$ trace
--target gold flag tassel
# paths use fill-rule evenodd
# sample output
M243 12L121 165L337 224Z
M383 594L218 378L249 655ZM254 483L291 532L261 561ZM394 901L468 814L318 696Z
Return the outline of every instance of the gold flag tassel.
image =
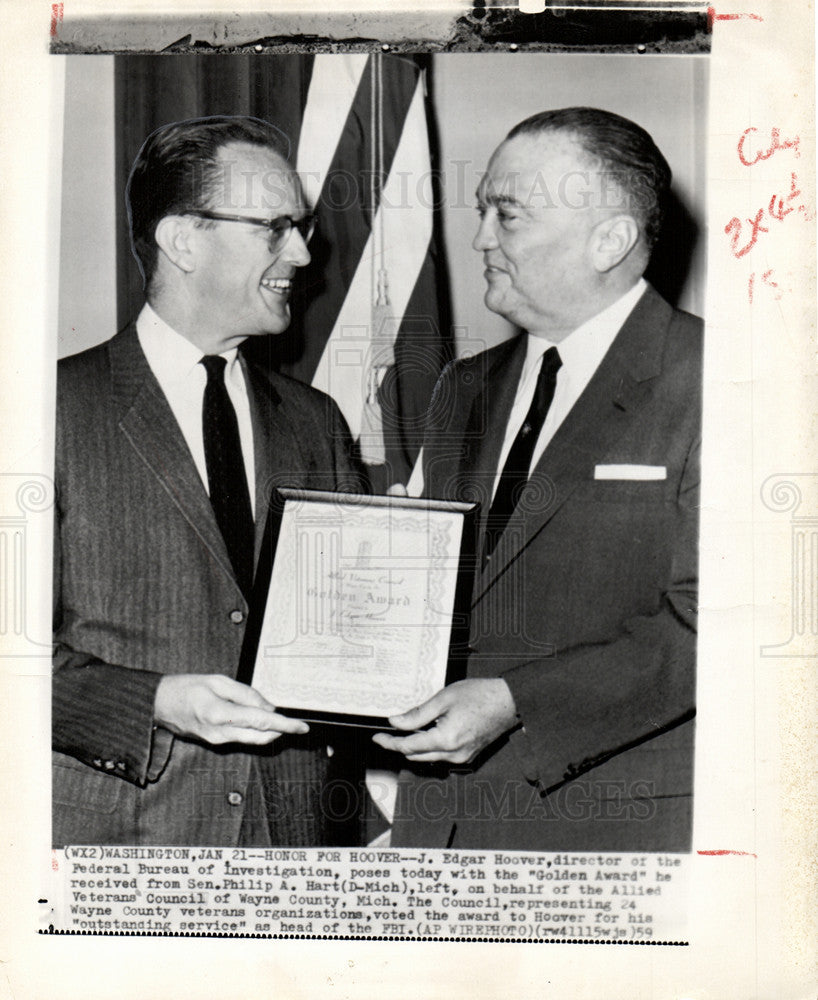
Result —
M371 95L372 168L370 172L370 217L372 221L372 300L370 334L366 360L364 367L365 388L360 443L361 457L366 464L380 465L385 462L383 414L379 391L390 369L395 363L394 346L399 326L399 318L394 315L389 298L388 270L386 265L385 208L381 195L385 186L383 139L383 88L382 83L383 57L380 52L372 56L373 85Z

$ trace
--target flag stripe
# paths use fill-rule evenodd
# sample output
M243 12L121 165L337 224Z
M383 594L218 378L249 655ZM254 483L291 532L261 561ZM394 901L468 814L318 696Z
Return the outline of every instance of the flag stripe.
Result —
M318 204L324 180L329 172L350 108L353 103L367 65L368 55L360 54L341 57L334 55L319 55L314 57L312 76L302 119L298 149L297 167L308 203L313 206Z
M402 471L406 482L422 444L426 414L436 382L451 353L440 335L439 309L436 262L431 247L424 259L403 317L395 344L395 365L383 386L380 394L383 401L384 424L383 429L387 458L398 480Z
M375 221L375 230L380 231L382 215L385 240L382 259L374 260L374 242L371 233L313 378L313 384L334 397L344 413L354 437L361 433L365 386L362 374L372 360L370 342L379 333L371 328L372 307L375 297L372 261L378 267L387 266L389 274L389 314L399 325L403 318L429 247L432 230L431 201L425 197L423 186L429 175L429 153L424 107L423 80L418 76L411 104L408 110Z
M293 299L294 328L289 340L297 342L300 353L285 369L306 382L312 382L327 341L337 321L370 235L369 179L371 166L372 137L370 133L372 78L372 58L368 62L345 123L316 207L319 229L310 248L314 262L299 275ZM418 68L411 60L395 60L395 72L385 73L383 82L384 116L384 171L390 169L404 120L414 94ZM306 171L312 171L309 151L305 148L299 159Z

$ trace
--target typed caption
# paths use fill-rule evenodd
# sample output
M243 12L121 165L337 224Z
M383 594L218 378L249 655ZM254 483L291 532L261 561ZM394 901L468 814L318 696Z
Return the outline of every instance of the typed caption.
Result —
M53 853L51 899L41 901L45 932L108 934L169 934L339 938L450 939L562 942L684 944L688 858L678 854L548 853L369 850L71 846Z

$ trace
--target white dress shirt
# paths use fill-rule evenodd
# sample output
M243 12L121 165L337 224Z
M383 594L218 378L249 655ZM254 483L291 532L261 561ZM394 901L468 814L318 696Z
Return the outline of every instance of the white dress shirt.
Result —
M150 367L164 393L185 439L205 489L209 493L204 446L202 419L204 389L207 382L207 373L201 362L202 351L163 321L146 302L136 322L138 339ZM226 388L236 413L251 506L255 517L255 475L252 425L248 393L243 369L235 347L221 355L227 362L224 374Z
M527 351L515 399L508 421L492 492L493 498L509 452L531 405L543 355L552 346L557 347L563 364L558 372L555 393L532 456L532 462L529 471L534 468L554 435L590 381L619 331L647 288L647 283L642 277L636 284L610 306L587 321L558 343L531 334L527 335ZM408 496L417 497L423 493L423 454L421 450L407 485Z
M643 278L621 297L603 311L587 321L558 343L531 334L527 335L527 352L515 398L508 420L492 493L494 495L509 452L532 403L543 355L551 347L557 347L562 364L557 374L556 389L533 453L529 473L534 468L562 423L592 378L618 333L648 286Z

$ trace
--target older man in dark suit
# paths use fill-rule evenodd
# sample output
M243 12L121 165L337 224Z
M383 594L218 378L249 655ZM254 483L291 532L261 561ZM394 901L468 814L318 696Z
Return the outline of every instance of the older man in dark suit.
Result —
M467 677L391 722L410 735L378 735L376 741L408 759L399 790L392 844L439 847L602 850L689 850L691 830L701 375L701 322L670 307L642 278L662 220L671 172L648 133L630 121L594 108L572 108L538 114L515 127L494 154L477 193L481 220L474 246L484 256L487 306L528 332L445 370L429 412L423 464L426 496L482 501Z
M145 278L147 303L136 321L108 342L59 363L56 480L53 843L216 844L327 844L356 838L344 825L349 815L333 816L327 789L336 777L348 788L358 782L358 765L342 744L328 751L326 735L281 714L253 689L234 680L271 489L280 484L328 489L361 489L347 429L334 403L308 386L250 367L236 349L248 337L279 333L288 327L290 285L296 269L308 263L311 227L297 178L287 163L277 129L253 118L211 118L171 124L156 131L141 149L129 180L128 203L134 248Z

